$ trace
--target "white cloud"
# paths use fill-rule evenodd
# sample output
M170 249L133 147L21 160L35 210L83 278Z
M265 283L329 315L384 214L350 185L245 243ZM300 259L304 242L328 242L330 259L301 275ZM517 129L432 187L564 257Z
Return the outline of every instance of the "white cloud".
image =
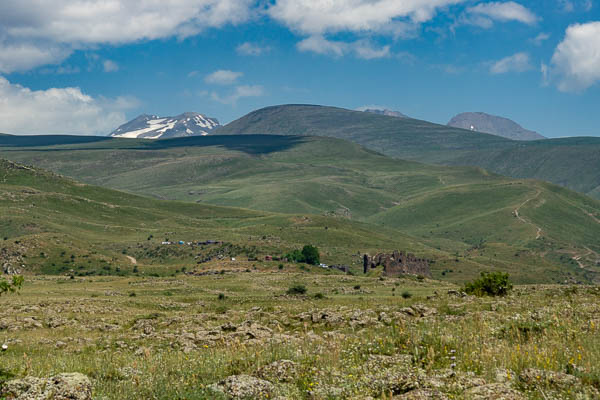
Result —
M264 94L264 90L262 86L258 85L242 85L236 87L232 93L226 96L222 96L215 92L212 92L211 95L212 99L216 101L224 104L235 105L237 101L243 98L252 97L259 97Z
M16 71L28 70L40 65L54 64L58 64L70 54L70 50L55 46L38 46L28 43L17 43L13 44L3 43L0 40L0 73L10 73Z
M279 0L266 11L270 16L291 29L310 36L316 36L328 33L345 32L368 32L389 33L400 35L411 29L411 25L425 22L433 18L439 8L459 3L465 0L310 0Z
M502 59L493 63L490 67L490 72L493 74L502 74L510 72L523 72L531 69L532 67L529 54L522 52L520 52Z
M258 56L267 53L271 50L269 46L262 46L255 43L245 42L236 47L236 51L238 54L250 56Z
M550 38L550 36L548 33L542 32L535 37L536 38L531 39L531 42L536 45L538 46L542 44L542 43Z
M507 2L499 2L481 3L467 9L460 19L460 23L474 25L487 29L491 28L495 21L505 22L514 21L530 25L535 24L539 18L531 11L522 5L512 1Z
M205 77L205 82L210 84L229 85L233 84L244 74L241 72L237 72L229 70L217 70L210 74Z
M122 97L114 99L95 98L84 93L77 87L55 88L34 91L20 85L10 83L6 78L0 76L0 132L19 134L77 134L81 135L106 134L126 121L124 111L133 107L137 106L137 99Z
M552 80L556 79L560 91L580 91L588 88L600 81L600 21L581 24L576 24L572 25L567 28L565 37L555 50L551 61L552 65L549 72L549 76Z
M353 42L333 41L325 39L323 36L311 36L297 43L298 49L302 51L308 51L320 54L340 57L350 53L354 54L357 58L370 59L381 58L390 56L390 46L376 47L369 41L364 39Z
M208 28L240 23L249 19L254 11L253 0L104 0L56 0L50 1L28 0L1 0L0 6L0 71L7 72L30 69L36 66L60 62L75 49L85 48L98 44L121 44L176 36L181 38L194 35Z
M119 67L117 63L111 60L104 60L103 62L103 66L104 72L115 72L119 70Z

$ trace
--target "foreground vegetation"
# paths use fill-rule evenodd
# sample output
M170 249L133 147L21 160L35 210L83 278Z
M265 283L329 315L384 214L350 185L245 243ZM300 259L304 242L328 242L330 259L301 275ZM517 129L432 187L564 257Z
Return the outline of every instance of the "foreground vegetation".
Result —
M599 287L518 286L503 297L475 297L462 295L457 287L429 280L356 277L335 273L318 273L287 264L281 269L261 263L247 263L228 273L198 277L182 274L167 278L103 277L69 278L41 276L28 278L20 295L1 298L11 306L0 309L0 342L8 344L8 350L0 354L3 380L29 375L49 376L62 372L81 372L92 378L95 399L213 399L246 394L251 398L327 399L348 398L468 398L594 399L600 395ZM291 285L307 288L305 294L286 294ZM237 380L237 394L226 384ZM216 262L209 268L221 269ZM229 376L236 376L219 386Z

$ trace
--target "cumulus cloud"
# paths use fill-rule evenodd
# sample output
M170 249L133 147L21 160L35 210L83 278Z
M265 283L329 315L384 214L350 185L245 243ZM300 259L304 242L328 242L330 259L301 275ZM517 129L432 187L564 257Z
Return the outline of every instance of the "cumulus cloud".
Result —
M499 2L481 3L467 9L461 18L460 23L474 25L487 29L493 27L494 21L505 22L514 21L530 25L535 24L539 19L534 13L522 5L512 1L507 2Z
M297 43L298 49L302 51L308 51L320 54L340 57L350 53L354 54L357 58L368 59L382 58L390 56L390 46L375 47L370 41L364 39L353 42L333 41L325 39L323 36L311 36Z
M556 48L551 60L551 67L546 67L549 80L556 80L559 90L564 91L582 91L592 86L600 81L600 21L581 24L575 24L568 27L564 39Z
M233 84L244 74L241 72L237 72L229 70L217 70L210 74L205 77L205 82L210 84L229 85Z
M254 56L259 56L265 53L267 53L271 50L269 46L262 46L258 44L249 42L245 42L236 47L236 52L241 55Z
M30 69L36 66L60 62L74 50L97 44L121 44L176 36L182 38L196 34L208 28L240 23L249 19L252 15L254 0L139 0L135 1L123 0L58 0L48 1L28 0L3 0L0 5L0 71L7 72Z
M216 101L224 104L235 105L240 99L250 97L259 97L264 94L264 90L262 86L258 85L242 85L235 87L234 91L228 95L222 96L215 92L211 92L211 98Z
M307 35L321 35L326 33L345 32L359 32L402 33L406 28L406 21L413 23L420 23L430 20L439 8L450 5L459 3L464 0L411 0L407 1L387 0L316 0L312 1L296 0L279 0L266 11L271 17L294 30Z
M0 77L0 132L19 134L74 134L83 135L106 134L126 121L124 111L137 106L137 99L122 97L114 99L95 98L84 93L77 87L57 88L52 88L45 90L32 90L17 84L13 84L3 77Z
M491 64L490 69L491 74L502 74L510 72L523 72L531 69L532 67L529 54L522 52L515 54L511 56L506 57Z

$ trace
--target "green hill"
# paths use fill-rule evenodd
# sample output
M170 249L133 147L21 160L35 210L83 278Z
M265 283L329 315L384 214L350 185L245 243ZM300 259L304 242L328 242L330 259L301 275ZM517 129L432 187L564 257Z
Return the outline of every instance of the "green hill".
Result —
M520 178L531 178L549 181L600 199L600 138L578 137L525 142L510 140L487 134L449 127L409 118L403 119L331 107L308 105L282 105L257 110L219 129L218 134L272 134L329 136L349 140L394 158L447 165L470 165L482 167L500 174Z
M242 135L186 138L156 141L115 139L35 147L36 137L31 137L27 145L0 148L3 157L40 166L91 183L160 198L187 201L186 207L195 207L188 202L252 209L279 215L308 214L322 222L319 229L336 223L357 237L345 245L345 239L335 240L343 248L329 251L346 260L363 248L388 250L396 236L403 238L398 246L434 255L436 276L458 281L471 277L480 270L492 268L508 270L522 282L548 282L569 279L595 279L600 248L597 238L600 234L600 203L587 197L550 184L502 177L474 167L442 167L392 159L352 143L332 138L262 135ZM322 236L305 236L303 240L330 246ZM370 232L377 232L372 241L360 244ZM156 202L163 207L175 207L168 202ZM351 224L362 223L359 231ZM289 239L293 244L303 241Z
M315 215L281 214L172 201L155 200L109 189L83 184L38 168L25 166L0 159L0 246L4 262L20 258L26 272L63 273L102 273L131 272L133 266L127 256L135 256L140 269L147 273L171 274L177 268L185 267L189 270L196 266L196 250L189 250L187 246L162 246L161 241L196 241L215 240L230 243L242 255L284 254L307 243L318 244L325 262L348 264L359 269L357 252L369 252L397 248L409 249L425 256L443 259L446 255L398 231L349 220Z

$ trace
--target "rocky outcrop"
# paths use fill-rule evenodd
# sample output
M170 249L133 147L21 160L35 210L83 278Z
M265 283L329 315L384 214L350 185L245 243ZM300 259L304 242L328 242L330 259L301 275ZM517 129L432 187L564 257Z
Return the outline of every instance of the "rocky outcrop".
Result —
M79 373L63 373L50 378L44 378L28 377L21 379L12 380L5 383L0 391L0 398L20 400L92 400L92 383L88 377Z
M367 254L364 255L363 260L363 266L365 275L370 270L379 266L383 266L384 275L395 277L407 274L427 276L431 276L428 260L424 259L418 258L412 254L401 251L394 251L392 254L380 253L372 257Z

